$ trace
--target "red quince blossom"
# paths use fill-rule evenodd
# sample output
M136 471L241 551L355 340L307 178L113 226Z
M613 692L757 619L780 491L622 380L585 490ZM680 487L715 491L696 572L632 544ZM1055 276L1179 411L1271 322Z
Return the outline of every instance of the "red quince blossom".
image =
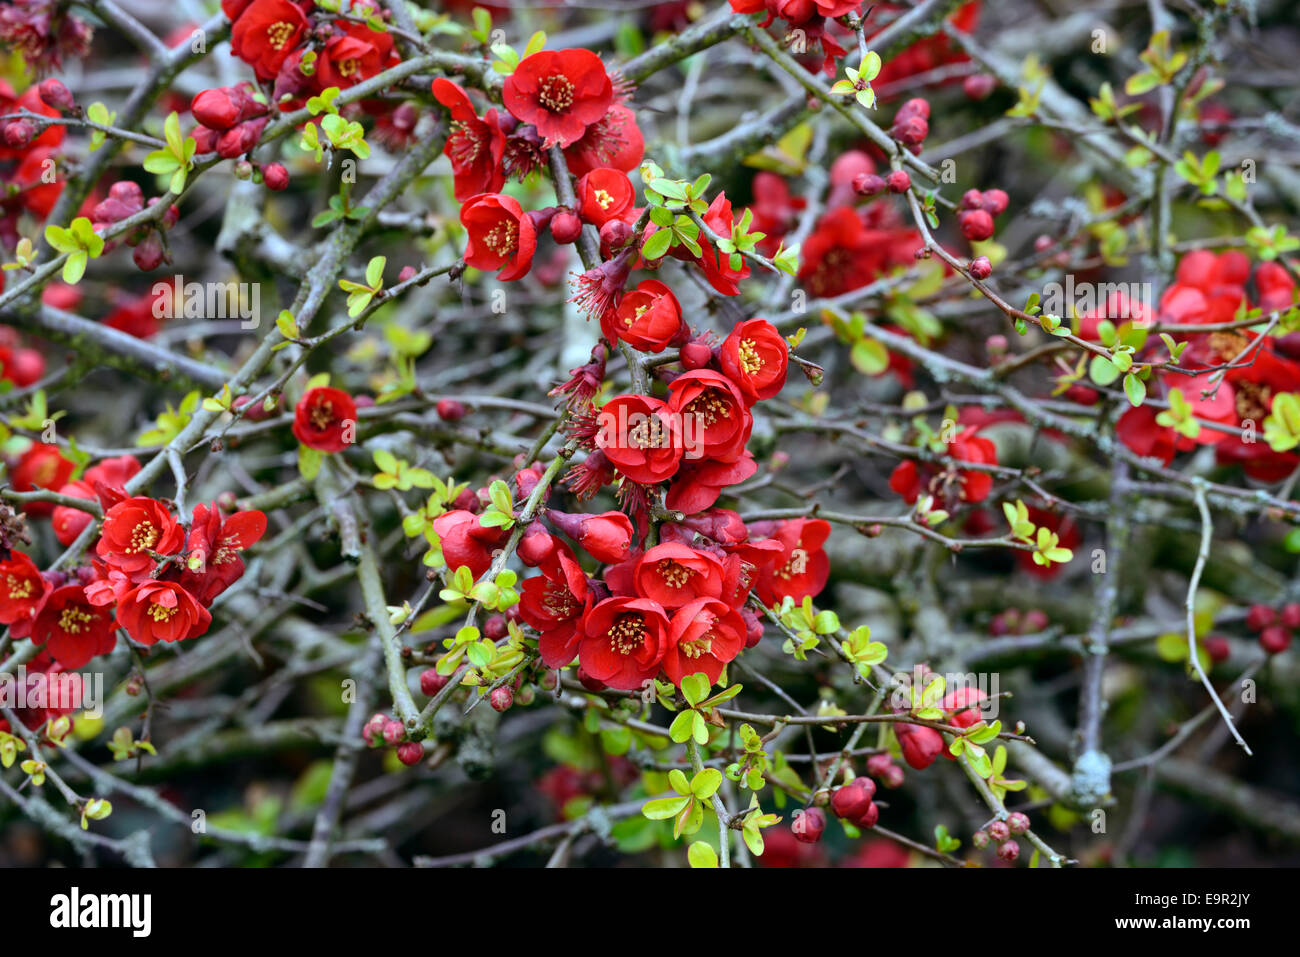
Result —
M737 324L720 347L719 362L722 371L738 388L749 404L775 396L785 384L789 351L785 340L772 324L763 319L755 318Z
M620 340L641 351L660 353L677 338L683 330L680 304L668 286L658 280L648 279L639 283L635 289L623 295L615 308L602 312L600 319L602 333L611 343Z
M265 81L274 79L285 61L294 50L309 27L302 5L288 0L223 0L223 10L232 21L231 42L231 53L251 66L259 79Z
M749 264L741 256L739 264L733 264L731 255L715 249L706 236L700 235L701 255L694 260L699 266L710 285L722 295L734 296L739 294L738 282L750 276ZM725 238L731 238L735 224L732 207L724 192L719 192L701 218L714 233ZM682 247L674 247L670 254L677 258L689 258L689 253Z
M923 245L919 232L899 225L896 213L886 200L869 206L866 214L847 206L832 210L822 217L804 245L798 277L807 289L816 296L833 297L861 288L895 268L913 264L915 251Z
M10 481L14 490L20 492L32 491L38 489L55 490L66 484L76 466L73 462L62 455L57 445L36 443L27 450L12 469ZM23 507L27 514L37 516L49 515L53 510L52 504L47 502L30 502Z
M455 197L462 202L478 194L499 192L506 180L501 166L506 140L496 109L490 109L483 118L479 118L467 93L458 85L444 78L436 78L432 84L432 91L436 99L450 111L451 131L443 150L452 163Z
M541 51L524 58L505 82L502 93L504 106L522 122L532 124L548 146L556 144L567 147L579 141L590 126L606 117L614 100L613 86L602 62L595 53L584 49L567 49L556 51Z
M731 379L715 371L702 369L684 373L670 383L669 409L679 418L683 435L684 455L688 459L708 458L718 462L731 463L741 459L752 430L753 418L747 407L744 395Z
M570 664L578 654L578 644L584 636L581 626L582 620L592 608L592 598L586 577L578 563L564 550L557 550L554 560L542 565L542 575L527 579L521 584L520 615L524 621L539 632L539 654L547 667L560 668Z
M198 600L179 584L168 581L147 581L140 584L118 600L115 620L134 640L149 646L159 641L172 642L192 639L205 633L211 625L212 615Z
M635 191L626 173L617 169L603 167L592 170L581 177L575 191L578 203L578 210L584 221L594 224L598 228L613 219L621 219L630 223L635 220Z
M589 676L617 690L636 690L658 673L668 643L669 621L662 606L652 600L641 598L611 597L595 605L583 620L584 637L580 641L578 655L582 667Z
M546 517L555 527L575 541L590 555L603 563L615 563L623 561L627 556L634 530L630 520L623 512L611 511L597 515L571 514L549 509Z
M22 638L30 635L34 620L51 587L29 556L17 551L11 553L9 558L0 562L0 624L9 626L11 637Z
M923 770L931 765L945 748L942 736L937 730L926 726L903 723L898 723L894 728L904 760L914 769Z
M70 506L58 505L52 510L51 525L60 544L66 546L70 545L92 521L93 517L89 512ZM66 497L78 498L93 502L96 498L94 488L88 483L80 480L68 483L58 489L59 494Z
M808 206L805 197L793 197L784 178L770 171L760 171L755 175L752 185L754 201L748 208L753 215L751 231L765 233L765 238L759 242L758 249L762 254L770 257L776 254L782 240L796 225L798 214Z
M670 542L657 545L645 552L636 563L634 574L636 591L642 597L650 599L667 609L673 609L699 598L720 598L723 591L723 567L718 558L708 552L696 549L684 544Z
M88 601L82 585L70 584L55 589L49 594L37 615L32 629L31 640L38 646L43 645L50 656L66 669L81 668L94 657L111 652L116 644L115 624L107 610L95 606Z
M357 413L355 401L344 390L323 386L308 390L297 403L292 431L295 437L306 447L329 453L337 453L348 447L355 439Z
M830 562L822 547L830 534L830 524L824 520L802 518L783 522L775 529L771 537L780 543L783 549L781 557L763 569L754 585L754 591L763 604L770 607L781 603L786 596L798 603L805 597L815 597L825 587L829 574Z
M239 511L224 518L214 502L210 505L198 504L193 511L191 526L185 548L185 567L178 580L184 589L206 606L244 574L245 566L240 553L261 539L268 527L265 513L257 510Z
M662 667L669 680L679 687L684 676L703 672L712 684L717 681L725 664L734 659L744 647L747 628L739 613L722 601L708 598L701 598L683 605L672 617Z
M625 476L634 482L651 485L669 478L676 472L683 454L680 431L665 402L649 396L628 394L616 397L602 407L597 416L598 429L595 439L596 448Z
M628 173L638 168L644 156L644 139L632 110L622 103L615 102L603 118L588 126L582 137L564 150L568 168L573 175L582 176L598 167L609 167Z
M992 488L993 476L985 471L959 470L949 467L941 470L928 464L919 464L912 460L906 460L898 465L890 475L890 487L910 505L915 503L922 493L928 492L943 500L952 499L951 487L954 482L958 483L956 498L969 503L977 503L986 499ZM958 461L989 465L997 465L996 447L993 442L978 435L976 428L971 427L959 431L947 444L947 455Z
M317 60L317 83L323 89L333 87L345 89L374 76L400 62L391 33L377 31L362 23L334 21L334 33L326 43ZM353 2L353 13L364 16L367 6L372 15L377 12L375 6Z
M162 503L147 497L132 497L118 503L106 511L96 553L108 564L135 580L146 577L158 560L153 555L171 555L181 551L185 538L185 530L171 515Z
M467 510L459 509L444 513L434 521L434 531L438 535L444 559L448 568L454 570L463 566L469 568L476 579L489 569L492 563L493 551L501 546L508 536L508 532L498 527L485 527L479 521L478 516Z
M524 212L518 201L507 195L495 193L481 193L467 200L461 210L460 219L467 232L466 264L474 268L487 271L499 269L498 280L509 281L520 279L529 272L536 247L536 233L532 221Z
M21 54L31 72L39 76L62 68L64 57L79 61L89 54L93 32L90 26L75 16L56 0L6 0L5 6L0 7L0 45L12 48ZM0 108L0 114L9 112Z
M720 496L723 489L744 482L757 472L757 465L751 453L747 449L737 461L730 463L708 459L697 461L684 461L666 495L665 504L667 508L690 515L712 507Z

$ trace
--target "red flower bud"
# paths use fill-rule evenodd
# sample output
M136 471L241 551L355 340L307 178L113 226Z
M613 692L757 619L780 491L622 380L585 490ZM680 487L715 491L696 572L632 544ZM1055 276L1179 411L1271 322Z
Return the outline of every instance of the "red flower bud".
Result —
M495 689L489 695L490 703L493 709L500 713L507 711L514 704L514 695L512 690L507 686L503 686Z
M41 100L48 106L62 112L68 112L75 108L74 98L68 88L57 78L51 77L41 82L38 87L38 94Z
M928 767L944 749L943 739L939 732L931 728L917 725L901 724L895 729L904 759L912 767L917 770L922 770Z
M420 684L421 692L427 696L433 697L447 684L449 677L438 673L436 669L430 668L420 674Z
M970 241L974 242L986 240L992 236L994 231L993 217L986 210L968 210L959 214L958 221L963 236Z
M824 812L820 808L814 807L796 811L791 826L792 833L800 843L814 844L820 841L825 828L826 820Z
M267 188L273 191L281 191L287 188L289 184L289 175L287 170L281 163L271 163L262 169L263 181Z
M858 815L850 820L851 822L860 828L873 828L877 823L879 816L879 807L874 803L869 803L865 809Z
M617 249L627 244L633 236L633 230L631 225L621 220L613 219L604 223L600 228L600 237L602 244L612 249Z
M1256 604L1250 607L1245 620L1247 626L1250 630L1258 632L1274 624L1277 619L1276 611L1268 605Z
M965 192L962 197L959 206L959 210L964 210L983 209L985 201L984 195L980 190L970 189Z
M27 146L35 137L37 133L36 126L28 119L18 119L5 125L3 133L4 142L6 146L17 149Z
M463 418L467 410L463 403L452 399L443 399L438 401L435 408L437 414L442 421L455 422Z
M540 521L535 521L528 526L519 542L517 553L523 563L531 567L537 567L551 557L555 549L555 540Z
M484 637L495 642L505 637L508 633L508 626L506 618L502 615L497 614L490 617L485 621L483 631Z
M551 235L558 244L570 244L576 241L581 234L582 226L582 220L577 214L570 210L561 208L552 217L550 223Z
M998 87L996 78L988 74L970 74L963 80L963 90L967 97L977 101L987 97Z
M680 350L680 355L683 367L689 371L705 368L710 364L713 358L713 350L708 344L697 339L686 343Z
M1010 835L1010 829L1008 823L1002 820L991 822L987 829L989 834L993 840L1000 843L1006 841Z
M1000 845L997 850L997 856L1002 860L1009 863L1014 863L1018 858L1020 850L1018 843L1012 840L1008 840Z
M391 719L387 719L382 730L382 736L387 743L391 745L396 745L402 742L406 736L406 732L404 727L401 722Z
M984 200L983 209L993 216L997 216L1006 210L1009 202L1008 195L1002 190L996 188L983 191Z
M1293 629L1300 627L1300 603L1291 602L1283 606L1279 618L1280 623L1284 628Z
M890 191L896 194L902 194L907 192L911 186L911 182L909 174L904 170L893 170L886 179L887 186Z
M397 747L396 751L398 759L405 765L409 766L413 766L417 764L422 760L424 753L423 745L418 742L405 742Z
M977 849L984 849L989 845L990 841L987 831L979 830L972 835L972 845Z
M855 193L861 196L869 197L878 195L884 192L887 187L886 179L874 173L860 173L853 178L852 187Z
M1262 648L1269 654L1278 654L1284 651L1289 647L1291 640L1291 632L1279 626L1270 626L1262 631L1259 636L1259 642Z
M1023 812L1012 812L1007 819L1007 825L1011 834L1016 835L1021 835L1027 832L1030 827L1030 820Z
M988 257L980 256L972 260L969 266L969 271L972 277L981 281L988 279L992 271L991 263Z
M1213 664L1218 664L1228 659L1231 649L1228 640L1221 636L1209 636L1203 641L1203 646Z
M831 808L833 812L838 817L852 820L865 812L872 801L873 793L860 786L856 786L856 781L861 779L855 779L855 783L843 786L835 790L831 800Z

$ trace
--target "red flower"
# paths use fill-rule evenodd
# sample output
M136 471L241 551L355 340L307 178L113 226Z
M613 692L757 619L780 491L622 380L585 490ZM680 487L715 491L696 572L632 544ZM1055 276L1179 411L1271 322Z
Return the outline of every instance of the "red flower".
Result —
M576 188L579 213L585 221L600 227L614 218L630 221L628 215L635 203L635 192L627 174L620 170L602 167L591 171L581 177Z
M765 238L757 245L760 252L770 257L775 254L781 243L782 238L795 226L798 214L806 207L807 201L804 197L792 197L785 179L770 171L761 171L755 175L752 186L755 201L749 208L753 215L751 231L765 233Z
M90 513L78 508L58 504L53 510L51 522L57 539L61 545L69 546L91 522L93 517ZM96 497L93 487L85 481L75 481L62 486L58 491L60 495L94 501Z
M260 80L274 79L284 61L296 47L309 25L300 6L287 0L253 0L238 10L232 19L231 48L233 54L251 66Z
M632 110L623 104L615 102L603 118L588 126L580 140L563 149L570 173L580 176L602 166L629 172L639 167L644 156L644 140Z
M896 467L890 477L890 487L909 504L914 504L923 492L927 491L944 498L955 475L960 478L959 495L960 500L972 503L982 502L987 497L993 485L993 476L986 471L959 470L949 467L941 471L928 465L920 465L908 459ZM990 440L977 436L977 428L966 428L952 438L947 447L947 454L955 460L980 464L997 465L996 447Z
M1155 422L1158 412L1147 405L1127 409L1116 422L1116 436L1132 451L1139 456L1159 459L1165 466L1171 462L1175 453L1179 436L1172 427L1162 426Z
M326 43L318 59L317 80L321 88L337 87L344 89L370 78L400 62L391 33L375 31L365 24L350 22L334 21L335 33Z
M788 347L782 336L772 324L763 319L756 318L737 324L721 346L719 360L722 371L739 389L749 404L761 399L771 398L779 392L785 383L788 360Z
M191 639L204 634L211 625L212 617L208 610L180 585L169 581L146 581L129 592L117 602L116 621L131 637L142 644L151 645L158 641L173 642Z
M604 311L600 316L602 334L612 343L618 340L625 341L635 349L656 353L662 352L683 330L680 304L668 286L657 280L644 280L633 290L623 295L616 308Z
M936 730L926 726L902 723L895 725L895 731L904 760L914 769L922 770L928 767L945 749L942 735Z
M265 513L256 510L236 512L223 519L215 503L210 506L199 504L194 509L186 549L186 565L179 579L181 586L206 606L243 575L245 566L240 553L261 539L268 527Z
M891 207L882 204L881 225L869 228L859 211L848 206L835 209L823 216L803 247L802 262L798 277L807 289L816 296L836 296L863 287L895 267L913 263L913 252L922 245L918 232L895 225Z
M595 438L595 445L621 473L634 482L651 485L670 477L676 472L683 453L678 426L663 401L647 396L629 394L616 397L602 407L597 415L598 431Z
M10 481L14 490L19 492L32 491L38 489L56 490L66 484L76 464L63 457L57 445L37 443L31 446L22 456L12 470ZM34 502L26 505L23 510L32 515L49 515L54 507L48 502Z
M55 118L59 116L58 111L44 104L39 95L38 87L34 85L30 87L20 96L16 96L11 86L4 80L0 78L0 115L14 114L24 110L44 116ZM67 129L61 125L49 125L36 137L22 147L7 147L0 136L0 160L21 160L30 151L41 148L56 148L62 143Z
M723 489L740 483L752 477L757 472L757 466L751 453L746 450L734 464L707 459L697 462L684 462L667 493L665 503L667 508L689 515L708 509L715 504Z
M525 580L522 584L519 610L524 621L539 632L539 654L547 667L560 668L570 664L578 654L578 645L584 634L580 627L582 618L591 610L591 597L586 578L577 562L563 550L557 550L555 558L542 567L542 575Z
M527 274L531 267L536 245L535 227L518 202L510 196L493 193L483 193L470 198L461 209L460 218L467 232L466 264L474 268L488 271L499 268L498 279L504 281L516 280Z
M705 458L728 463L737 461L742 457L753 426L752 416L746 407L745 398L730 378L711 370L703 369L684 373L670 383L669 409L680 419L685 456L689 460Z
M737 254L729 254L717 251L705 237L700 236L701 256L695 259L711 286L723 295L734 296L739 294L738 281L747 278L751 272L747 262ZM711 203L702 218L712 231L723 238L732 237L735 224L731 205L724 192L720 192ZM690 255L681 251L685 247L679 247L672 252L675 258L683 258Z
M670 542L654 546L644 553L636 564L634 575L636 591L642 597L650 599L667 609L677 608L700 598L720 599L723 591L723 564L713 555L678 542Z
M556 528L574 540L593 557L603 563L618 563L626 558L631 542L633 527L629 518L623 512L611 511L599 515L571 514L550 509L546 516Z
M541 51L523 59L504 83L503 101L507 109L522 122L533 124L548 146L558 143L562 147L567 147L581 139L589 126L604 119L614 100L612 84L600 59L595 53L582 48L555 51Z
M477 194L498 192L506 181L501 166L506 140L495 109L490 109L483 119L479 118L467 94L460 86L444 78L436 78L432 84L432 91L436 99L450 110L451 132L444 147L444 152L452 162L455 198L462 202Z
M671 618L668 641L662 663L663 671L674 684L679 686L684 676L702 672L708 677L711 684L717 681L725 664L733 659L744 648L747 628L739 613L720 600L702 598L683 605Z
M578 655L582 667L587 674L617 690L636 690L658 673L668 640L669 622L662 607L652 600L615 597L600 602L587 614L583 622L584 636L579 645Z
M51 589L37 567L27 555L13 551L8 559L0 562L0 624L10 626L10 635L15 638L22 638L30 635L34 620L46 596Z
M107 610L95 607L87 600L83 586L73 584L52 590L36 617L31 636L34 645L44 645L49 654L66 669L81 668L94 657L111 652L116 644L115 624Z
M146 577L158 560L150 554L171 555L180 551L185 539L184 529L175 521L162 503L147 497L133 497L116 504L106 512L99 542L96 549L98 555L111 565L135 580Z
M434 531L438 535L446 565L451 571L463 566L468 567L476 579L489 569L492 563L493 551L504 543L509 533L497 527L483 527L474 513L464 510L453 510L438 517L434 522Z
M294 423L292 429L294 436L306 447L329 453L336 453L348 447L355 439L357 410L355 403L351 396L341 390L329 387L317 387L306 392L296 406Z
M821 519L796 519L781 523L772 537L783 545L783 556L771 565L764 568L754 588L762 603L768 607L779 604L787 595L797 603L807 596L815 597L825 587L829 574L829 559L822 548L831 531L829 523Z

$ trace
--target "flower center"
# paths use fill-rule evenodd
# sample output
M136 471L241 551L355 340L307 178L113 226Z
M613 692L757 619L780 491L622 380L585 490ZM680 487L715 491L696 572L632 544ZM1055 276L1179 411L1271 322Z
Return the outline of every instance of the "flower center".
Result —
M744 372L751 375L760 371L765 364L757 349L756 345L752 339L743 339L740 344L738 352L741 366Z
M277 51L284 49L295 31L293 24L286 21L278 21L267 28L266 33L269 44Z
M34 593L34 584L30 579L22 578L20 579L13 575L7 575L6 580L8 588L9 597L16 599L28 598Z
M688 414L699 416L705 426L712 426L719 418L730 418L730 406L719 394L718 390L708 389L695 398L687 407Z
M340 75L347 77L351 77L360 73L360 66L358 61L354 58L349 58L342 61L338 66Z
M805 573L808 565L808 554L802 547L796 547L792 552L790 558L779 573L781 578L786 579Z
M557 74L544 79L540 84L538 96L541 103L553 112L560 112L568 109L574 101L574 85L567 77Z
M328 400L322 400L311 407L309 414L309 421L314 428L322 431L329 427L333 421L332 402Z
M695 574L695 570L672 559L665 559L658 563L657 568L661 577L666 584L674 588L681 588Z
M1233 383L1235 410L1240 420L1244 421L1248 419L1258 423L1269 415L1269 404L1272 394L1271 389L1266 385L1245 381Z
M177 608L168 608L158 603L151 603L148 612L149 616L156 622L163 622L169 620L175 615Z
M578 607L571 593L568 589L551 582L545 589L542 602L544 609L557 619L571 618Z
M153 548L159 540L160 534L150 521L142 521L135 526L132 533L130 544L124 551L128 554L135 554Z
M512 220L502 220L485 235L484 242L486 246L499 256L508 256L517 248L518 238L518 225Z
M602 189L598 189L594 191L594 196L598 204L603 209L608 209L613 202L613 198L610 193Z
M59 621L59 628L67 634L78 634L85 630L88 623L92 621L92 615L77 606L69 606L62 610Z
M623 655L629 654L637 650L644 643L645 635L645 626L643 617L639 614L626 614L620 616L611 626L607 633L610 640L611 649Z
M701 636L681 642L678 647L680 652L689 658L695 659L711 652L712 628Z
M628 431L629 442L638 448L643 449L662 447L665 443L666 431L659 419L651 414Z

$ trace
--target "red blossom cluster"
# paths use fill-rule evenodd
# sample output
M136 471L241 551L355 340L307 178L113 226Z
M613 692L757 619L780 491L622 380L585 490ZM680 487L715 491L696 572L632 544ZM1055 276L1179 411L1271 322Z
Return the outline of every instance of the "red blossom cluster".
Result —
M42 472L27 478L70 497L98 501L105 514L91 565L66 572L42 572L26 554L13 550L0 564L0 624L8 625L12 638L28 638L64 670L76 669L116 648L118 627L142 645L185 640L204 635L211 623L210 604L244 573L242 551L257 542L266 530L266 516L258 510L223 514L215 504L195 506L188 529L178 521L166 503L152 498L128 495L121 485L141 468L133 457L107 460L88 470L81 480L65 483L72 466L53 446L34 446ZM69 544L91 523L91 515L64 504L53 510L54 528L61 542ZM36 503L28 507L29 514L49 513L48 504Z

